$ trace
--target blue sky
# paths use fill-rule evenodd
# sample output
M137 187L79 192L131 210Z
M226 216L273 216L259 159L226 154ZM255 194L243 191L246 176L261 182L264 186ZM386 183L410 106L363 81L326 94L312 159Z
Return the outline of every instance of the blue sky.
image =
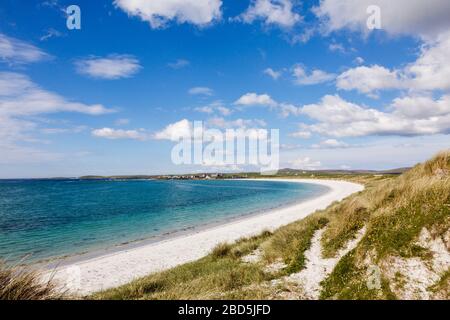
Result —
M0 178L25 177L74 176L90 174L149 174L200 171L224 171L228 169L203 166L177 166L171 163L170 155L174 142L164 137L173 124L203 120L212 128L280 128L281 146L281 166L305 169L380 169L409 166L428 158L438 151L449 147L450 119L450 72L447 62L450 51L450 6L447 0L418 1L356 0L326 0L318 1L274 0L233 1L223 0L170 0L48 1L2 0L0 11ZM66 26L66 8L74 3L81 8L81 30L69 30ZM381 30L367 29L368 5L376 5L380 8Z

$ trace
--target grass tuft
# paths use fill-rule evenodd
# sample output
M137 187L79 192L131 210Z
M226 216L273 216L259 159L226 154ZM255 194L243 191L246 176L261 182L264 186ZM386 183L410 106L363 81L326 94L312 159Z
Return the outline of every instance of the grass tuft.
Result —
M7 266L4 262L0 262L0 300L50 300L63 299L66 294L59 292L55 285L50 281L44 283L41 277L41 273L21 267L13 267Z
M219 259L227 256L231 253L231 249L232 247L230 244L226 243L223 243L219 244L213 249L211 254L213 258Z

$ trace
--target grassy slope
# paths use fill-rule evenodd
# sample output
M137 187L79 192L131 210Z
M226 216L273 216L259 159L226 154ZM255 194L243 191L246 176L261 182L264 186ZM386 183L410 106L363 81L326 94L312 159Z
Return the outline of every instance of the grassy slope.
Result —
M218 247L208 256L197 261L137 280L122 287L95 294L89 298L102 299L254 299L280 298L278 294L287 288L278 288L268 285L269 281L299 271L305 267L305 251L309 248L314 232L326 226L326 231L322 240L324 256L331 257L351 239L362 226L367 226L367 232L358 247L342 258L330 276L323 281L321 299L395 299L395 295L391 290L389 279L382 274L381 290L368 290L366 283L368 261L372 264L381 265L390 256L427 258L427 250L414 244L422 229L430 229L433 237L443 237L450 227L450 152L446 152L398 177L386 176L345 176L345 179L366 184L365 190L306 218L282 228L271 234L267 232L258 237L243 239L234 244L225 244ZM242 263L241 257L260 247L263 254L262 262L254 264ZM448 271L433 287L434 291L448 293L449 287ZM264 268L268 264L281 260L288 266L275 274L266 272Z
M424 227L430 230L434 238L438 237L443 238L450 226L450 152L441 154L432 160L417 166L410 171L395 179L377 185L354 197L341 205L340 209L346 209L340 214L343 219L337 220L327 231L323 242L326 255L333 255L342 243L342 239L348 238L360 222L358 211L363 214L367 228L367 233L357 248L342 259L333 272L323 284L322 298L357 299L395 298L388 285L388 280L383 276L382 283L382 290L368 290L366 285L367 263L382 266L389 256L398 256L404 258L418 257L427 260L427 250L416 245L415 241ZM439 288L443 291L448 291L448 278L444 275Z

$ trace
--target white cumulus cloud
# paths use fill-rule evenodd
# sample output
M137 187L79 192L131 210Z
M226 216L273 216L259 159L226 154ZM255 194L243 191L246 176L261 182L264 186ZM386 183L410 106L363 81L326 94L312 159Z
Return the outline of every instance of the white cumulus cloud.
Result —
M337 77L337 88L345 90L356 90L362 93L371 94L380 90L395 89L400 89L412 91L427 91L442 90L446 91L450 90L450 66L447 59L450 55L450 32L440 36L432 43L428 43L422 47L418 59L413 62L398 70L391 70L385 67L377 65L369 66L361 66L347 70Z
M430 39L443 32L447 31L450 27L450 1L446 0L427 0L429 1L418 0L321 0L318 7L314 9L315 14L320 18L325 29L330 32L345 29L360 31L364 33L368 33L367 22L369 15L367 12L367 8L374 5L380 7L382 29L389 33L394 35L401 34L406 34L415 36L419 35L423 38Z
M222 115L223 116L227 116L233 113L233 112L234 111L229 108L224 106L221 101L215 101L205 106L195 108L194 110L201 113L210 114L218 113Z
M234 104L238 106L246 107L257 106L269 107L270 109L277 110L282 117L286 117L290 115L296 115L296 116L301 114L301 108L297 107L293 104L278 102L271 98L271 96L267 94L247 93L240 97Z
M281 77L282 73L281 71L276 71L271 68L267 68L264 70L264 74L265 74L271 77L272 79L277 80Z
M435 41L428 43L422 47L419 58L413 63L407 66L404 72L411 80L411 87L421 90L450 90L450 65L448 62L448 58L450 55L450 31L439 36Z
M447 94L436 101L429 97L418 96L395 99L388 111L383 111L358 105L347 101L336 95L327 95L317 104L305 105L300 112L315 121L315 123L302 125L303 129L326 136L339 137L388 136L415 136L441 134L450 134L450 98Z
M75 61L76 68L78 73L89 76L94 78L112 80L131 77L138 72L141 68L139 61L134 56L128 55L119 55L116 54L105 57L92 57Z
M303 66L298 65L294 67L293 72L292 72L295 79L293 82L299 85L314 85L332 81L336 78L336 74L328 73L319 69L313 70L309 75Z
M302 18L299 14L294 12L293 8L293 4L291 0L254 0L245 12L237 18L245 23L252 23L257 20L261 20L265 25L275 25L284 28L290 28L302 20Z
M142 130L127 130L107 128L102 128L100 129L96 129L92 131L92 135L96 137L104 138L114 140L121 139L125 139L144 140L148 139L148 135Z
M154 139L159 140L164 140L177 141L183 137L190 137L193 130L193 126L191 122L187 119L183 119L183 120L170 124L160 131L155 133L153 136Z
M358 67L347 70L337 77L336 85L338 89L347 90L356 90L362 93L369 94L375 91L386 89L397 89L403 86L401 79L401 77L397 71L392 71L384 67L378 65L374 65L369 67L363 66Z
M277 105L277 102L276 102L267 94L247 93L239 98L235 103L236 105L245 106L269 106L273 107Z
M148 22L152 28L161 28L166 26L170 21L174 21L178 23L188 23L200 26L205 26L221 18L222 12L221 13L222 0L115 0L114 4L131 16L137 16L142 20Z
M409 118L427 118L444 116L450 114L450 95L443 96L438 99L434 99L430 96L419 96L408 96L394 99L392 106L395 114Z

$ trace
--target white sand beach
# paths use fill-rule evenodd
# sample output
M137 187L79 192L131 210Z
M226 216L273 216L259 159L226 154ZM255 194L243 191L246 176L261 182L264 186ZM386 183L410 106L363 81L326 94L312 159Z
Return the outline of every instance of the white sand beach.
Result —
M364 187L358 184L343 181L327 180L279 179L269 179L273 181L284 181L319 184L331 188L328 192L318 197L290 206L272 210L206 229L194 231L190 234L175 237L157 242L134 247L92 258L67 264L52 271L53 279L73 293L83 295L123 285L135 279L185 263L196 260L208 254L219 243L236 241L240 238L256 235L265 230L271 231L305 217L317 210L324 209L334 202L339 201L356 192L362 191Z

